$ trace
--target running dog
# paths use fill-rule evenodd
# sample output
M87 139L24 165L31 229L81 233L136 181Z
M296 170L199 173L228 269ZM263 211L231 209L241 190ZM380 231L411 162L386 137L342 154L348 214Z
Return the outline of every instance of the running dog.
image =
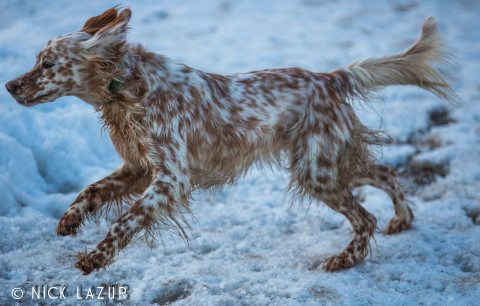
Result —
M84 189L58 223L56 231L59 236L74 235L87 217L100 215L113 204L132 198L134 203L111 227L104 240L91 252L80 254L76 267L86 274L110 264L117 253L141 230L149 231L157 227L173 231L187 239L190 227L185 216L191 213L188 199L193 190L214 190L233 183L255 163L277 163L285 166L291 175L290 192L324 203L347 218L354 229L354 238L343 251L325 260L323 268L328 271L350 268L365 258L369 250L369 242L376 228L376 218L360 205L351 192L352 188L368 184L386 191L394 203L395 213L385 231L389 235L410 228L414 216L406 201L393 169L387 166L376 165L368 146L387 142L382 133L368 129L358 119L350 103L354 99L367 100L371 94L388 85L416 85L451 102L458 98L443 77L431 64L449 64L449 58L443 52L435 21L431 16L425 21L420 38L407 50L394 55L363 59L329 73L316 73L296 68L263 70L226 76L203 72L172 61L163 56L147 51L140 45L128 43L126 37L131 10L113 7L102 14L88 19L81 30L60 36L50 41L38 55L33 69L6 84L7 89L20 105L31 106L53 101L62 96L75 96L92 105L99 112L115 146L124 163L110 175Z

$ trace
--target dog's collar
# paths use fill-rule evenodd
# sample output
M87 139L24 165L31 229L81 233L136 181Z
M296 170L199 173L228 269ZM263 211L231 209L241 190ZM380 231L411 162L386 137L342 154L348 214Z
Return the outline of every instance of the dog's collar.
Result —
M123 80L123 75L117 79L113 79L108 88L110 95L110 99L102 103L106 105L107 105L111 103L113 101L113 97L115 94L118 87L119 87ZM122 72L125 68L125 64L123 61L120 65L120 69Z

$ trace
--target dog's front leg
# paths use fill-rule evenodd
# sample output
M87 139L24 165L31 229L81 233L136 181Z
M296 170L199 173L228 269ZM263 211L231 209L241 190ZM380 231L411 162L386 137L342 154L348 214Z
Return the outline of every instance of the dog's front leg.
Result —
M184 213L190 212L187 200L187 196L190 190L189 172L185 162L186 151L177 143L168 149L164 147L158 155L158 160L163 160L155 166L154 178L149 186L132 207L113 224L105 238L91 253L80 254L76 267L86 274L109 264L115 255L129 243L134 235L144 229L150 229L156 225L166 225L171 231L172 227L182 236L186 238L186 234L181 224L188 225L184 218Z
M127 164L124 164L110 175L99 181L90 185L82 191L71 205L59 222L56 229L57 234L61 236L71 235L75 235L79 226L82 224L86 216L95 214L105 203L115 201L121 202L122 197L134 194L141 194L148 185L148 177L144 171L138 170Z

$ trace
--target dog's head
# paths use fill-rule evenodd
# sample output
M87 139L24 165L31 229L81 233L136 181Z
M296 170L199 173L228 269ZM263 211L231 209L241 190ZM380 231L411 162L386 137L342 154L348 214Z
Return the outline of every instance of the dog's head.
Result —
M121 11L114 7L97 16L88 19L80 31L60 36L48 42L36 57L36 63L32 70L10 81L5 85L7 90L15 99L18 103L24 106L32 106L47 102L51 102L60 97L70 95L77 96L90 103L96 105L100 102L108 100L110 94L108 89L109 83L121 73L120 67L125 54L125 49L127 26L131 16L131 12L128 8Z

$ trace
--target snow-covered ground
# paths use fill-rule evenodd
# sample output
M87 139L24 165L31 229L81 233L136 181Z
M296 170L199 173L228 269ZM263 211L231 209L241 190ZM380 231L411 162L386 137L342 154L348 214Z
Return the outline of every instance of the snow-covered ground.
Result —
M32 303L31 286L66 286L66 300L46 300L68 304L85 301L87 288L103 284L128 286L129 304L168 303L183 305L237 305L356 304L401 305L424 304L478 305L480 301L480 70L480 1L331 1L327 0L259 1L210 0L206 1L122 1L133 10L129 39L144 44L148 49L205 71L226 74L267 68L296 67L323 72L348 64L356 58L389 54L403 50L418 38L423 20L430 15L437 18L442 35L450 44L459 60L457 71L445 71L454 81L454 87L465 103L454 107L421 89L398 86L386 89L380 99L359 109L360 117L368 126L387 128L396 143L380 152L383 161L395 166L405 175L403 181L417 216L411 230L390 237L378 232L372 245L373 252L364 262L347 271L328 273L320 269L323 260L345 248L352 236L351 226L345 218L322 205L305 208L281 204L288 176L284 171L254 169L236 185L211 196L197 194L193 207L197 220L195 237L190 246L166 234L150 249L142 238L128 246L107 269L83 276L74 267L76 252L95 247L107 232L108 222L87 223L77 237L60 238L55 235L56 223L82 188L108 174L120 164L107 134L102 136L98 116L90 106L71 96L29 109L17 105L4 88L4 83L33 67L36 54L51 37L80 29L86 19L116 4L112 1L53 1L19 0L0 3L0 304L15 304L11 291L18 287L26 292L19 302ZM393 206L385 194L373 188L364 188L358 193L363 205L377 217L381 230L393 215ZM83 301L77 301L76 288L81 286Z

